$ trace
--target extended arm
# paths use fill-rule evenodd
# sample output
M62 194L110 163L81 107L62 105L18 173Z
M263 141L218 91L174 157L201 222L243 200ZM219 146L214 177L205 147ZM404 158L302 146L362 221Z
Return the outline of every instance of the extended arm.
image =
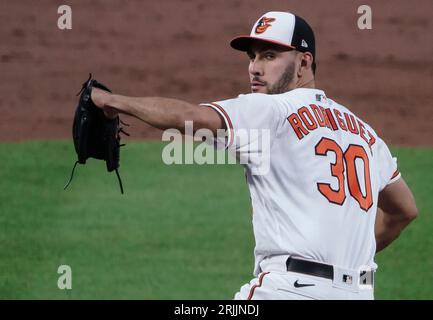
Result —
M194 131L205 128L210 130L215 134L218 129L225 129L224 121L216 111L208 107L203 107L180 100L168 98L152 97L130 97L108 93L95 88L92 92L92 99L96 106L102 108L108 117L116 116L117 112L133 116L159 129L166 129L175 128L179 130L183 133L185 132L185 121L193 121Z
M400 179L384 188L379 194L379 200L375 226L376 246L376 252L380 251L386 247L399 236L401 232L411 221L417 217L418 212L413 195L403 178Z

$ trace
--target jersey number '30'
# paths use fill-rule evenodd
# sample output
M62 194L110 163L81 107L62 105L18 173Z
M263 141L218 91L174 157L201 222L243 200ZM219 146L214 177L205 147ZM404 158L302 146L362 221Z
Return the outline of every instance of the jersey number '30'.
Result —
M323 137L315 147L316 155L322 156L326 156L329 151L335 152L336 159L335 163L331 163L331 175L338 179L338 189L336 190L332 189L330 183L317 183L318 191L327 198L329 202L341 205L343 204L346 198L346 194L344 185L345 181L344 171L346 168L346 174L348 182L348 188L351 195L359 204L361 209L368 211L371 207L373 203L371 182L368 156L363 146L350 144L344 153L339 145L333 140ZM365 197L362 193L357 173L356 164L356 159L361 159L363 163L364 167Z

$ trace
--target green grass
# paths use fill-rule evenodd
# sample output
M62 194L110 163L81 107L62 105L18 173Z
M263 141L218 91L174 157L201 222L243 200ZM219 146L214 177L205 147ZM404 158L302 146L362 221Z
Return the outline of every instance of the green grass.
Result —
M106 172L104 162L90 160L86 166L78 166L74 180L66 192L62 188L69 176L75 157L71 142L61 142L29 142L13 144L0 143L0 180L0 299L231 299L241 286L250 280L253 266L253 240L248 192L242 168L236 165L215 166L209 165L164 165L161 160L162 144L158 142L130 143L123 149L121 171L126 195L120 195L115 174ZM433 150L421 149L394 149L399 158L400 168L416 196L421 215L397 241L377 257L380 268L376 278L376 299L433 299L432 214L432 169ZM57 268L64 263L72 267L74 289L61 291L57 287Z

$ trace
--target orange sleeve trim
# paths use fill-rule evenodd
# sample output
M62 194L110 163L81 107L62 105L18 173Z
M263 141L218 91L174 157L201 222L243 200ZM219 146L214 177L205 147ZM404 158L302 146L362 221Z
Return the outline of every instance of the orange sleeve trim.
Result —
M399 170L397 169L393 174L390 180L394 179L394 178L400 174Z
M259 283L254 285L253 286L251 289L248 297L247 300L251 300L253 296L254 292L257 287L261 287L263 280L264 276L268 274L269 274L269 272L264 272L260 277L259 279Z
M219 105L215 103L210 103L211 105L215 107L222 113L226 120L229 126L229 128L227 128L230 132L230 139L228 144L227 145L227 149L233 142L233 138L234 140L233 133L233 126L230 118L224 109Z

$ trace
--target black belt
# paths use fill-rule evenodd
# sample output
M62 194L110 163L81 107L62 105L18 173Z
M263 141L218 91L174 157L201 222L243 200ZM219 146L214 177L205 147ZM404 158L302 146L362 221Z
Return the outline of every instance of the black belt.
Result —
M332 280L334 276L333 266L321 263L310 261L302 260L291 257L289 257L286 262L287 271L290 271L309 275L314 276L326 278Z

